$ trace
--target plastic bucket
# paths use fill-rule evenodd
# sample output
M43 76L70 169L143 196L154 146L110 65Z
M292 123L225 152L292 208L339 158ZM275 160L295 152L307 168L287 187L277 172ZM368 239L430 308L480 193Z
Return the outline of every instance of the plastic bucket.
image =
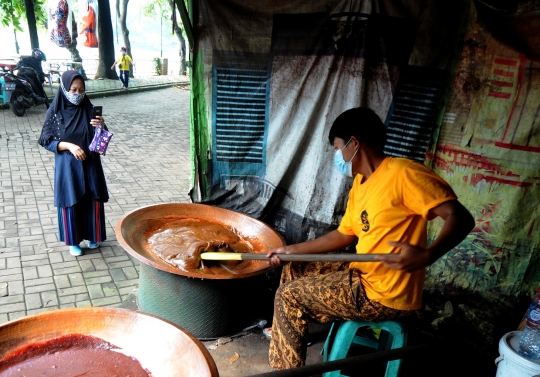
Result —
M497 368L496 377L540 377L540 361L534 361L526 358L518 354L517 352L521 331L514 331L506 334L502 337L499 343L499 350L500 356L495 361Z

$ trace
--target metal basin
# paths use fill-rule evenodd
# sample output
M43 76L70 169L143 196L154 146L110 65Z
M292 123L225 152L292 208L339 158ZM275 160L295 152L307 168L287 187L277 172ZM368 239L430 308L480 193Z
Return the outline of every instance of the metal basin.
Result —
M64 335L79 334L94 336L109 342L124 350L135 358L156 377L185 376L219 376L215 363L208 351L200 341L187 331L167 321L156 317L126 309L102 308L91 308L61 309L28 316L0 325L0 359L19 347L37 342L47 341Z
M198 338L213 338L233 334L243 327L255 308L254 297L257 297L257 277L272 269L266 261L254 261L245 268L233 274L219 275L208 275L180 269L170 265L153 254L149 249L147 239L162 226L172 220L184 217L215 222L232 226L244 237L258 240L256 253L266 253L268 250L285 245L282 237L274 230L262 222L241 213L217 207L200 204L166 203L139 208L123 216L118 222L115 229L118 241L127 252L141 262L137 302L140 310L166 319L186 329Z

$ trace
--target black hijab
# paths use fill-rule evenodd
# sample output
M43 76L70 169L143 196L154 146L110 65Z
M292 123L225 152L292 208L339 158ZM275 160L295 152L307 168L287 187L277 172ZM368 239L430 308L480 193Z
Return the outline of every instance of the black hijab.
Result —
M60 87L47 112L41 136L38 143L43 146L47 145L54 139L62 141L70 142L77 145L88 153L88 147L93 138L94 130L90 123L92 110L93 106L86 94L80 105L73 105L66 97L62 89ZM69 91L74 80L78 78L84 83L82 76L76 70L67 70L62 75L62 84L66 91ZM56 115L58 122L53 121Z

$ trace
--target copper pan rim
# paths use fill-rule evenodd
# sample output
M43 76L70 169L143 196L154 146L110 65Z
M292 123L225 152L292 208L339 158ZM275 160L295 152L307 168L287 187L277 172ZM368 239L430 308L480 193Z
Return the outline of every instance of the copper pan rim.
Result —
M145 220L162 218L166 216L187 216L200 219L225 223L234 226L243 236L256 237L265 247L258 253L265 253L271 249L285 245L285 241L280 234L263 222L248 215L228 209L203 204L172 202L144 206L131 211L122 216L116 224L115 229L117 240L124 250L142 263L162 271L191 278L202 279L235 279L251 277L267 272L275 268L264 261L259 261L254 263L255 268L233 275L208 275L182 270L171 265L146 251L133 234L143 228L142 224Z
M136 359L156 377L167 377L173 375L184 375L219 376L215 362L206 347L191 333L170 321L154 315L121 308L88 307L86 308L75 308L57 309L30 315L10 321L0 325L0 359L20 347L34 343L48 341L62 336L79 334L92 336L105 340L125 351Z

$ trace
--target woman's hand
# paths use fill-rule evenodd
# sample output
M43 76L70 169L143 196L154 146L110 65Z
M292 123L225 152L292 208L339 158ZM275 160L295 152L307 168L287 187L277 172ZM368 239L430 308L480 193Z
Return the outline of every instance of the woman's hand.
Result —
M57 147L59 151L67 150L78 160L82 161L85 160L86 156L84 150L77 145L72 143L66 142L60 142Z
M90 124L94 127L102 127L105 123L104 118L101 116L96 116L96 118L92 119L90 122Z

